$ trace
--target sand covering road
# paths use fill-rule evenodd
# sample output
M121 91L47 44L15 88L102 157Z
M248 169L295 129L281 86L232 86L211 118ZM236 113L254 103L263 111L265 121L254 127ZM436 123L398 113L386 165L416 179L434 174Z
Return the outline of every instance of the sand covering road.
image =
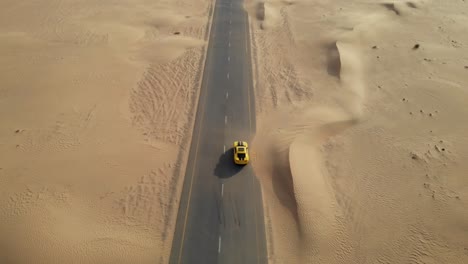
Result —
M323 0L251 2L246 4L251 20L256 82L255 88L258 119L257 136L252 146L253 166L262 184L267 225L270 262L276 263L468 263L468 135L468 89L468 3L464 1L327 1Z
M148 263L166 263L169 254L182 179L198 93L200 69L210 2L205 0L187 1L110 1L71 0L23 1L4 0L0 5L0 263Z

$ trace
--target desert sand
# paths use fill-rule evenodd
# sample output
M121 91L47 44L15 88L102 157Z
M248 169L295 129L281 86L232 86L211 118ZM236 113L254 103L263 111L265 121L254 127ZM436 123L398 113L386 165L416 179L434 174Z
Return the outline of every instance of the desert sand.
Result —
M244 5L250 15L257 110L257 134L252 146L254 168L262 186L270 263L468 263L468 103L468 1L456 1L301 0L295 1L267 0L261 3L251 0Z
M0 7L0 263L167 263L171 245L173 229L191 134L199 88L200 74L204 53L211 1L206 0L146 1L113 1L65 0L25 1L3 0Z

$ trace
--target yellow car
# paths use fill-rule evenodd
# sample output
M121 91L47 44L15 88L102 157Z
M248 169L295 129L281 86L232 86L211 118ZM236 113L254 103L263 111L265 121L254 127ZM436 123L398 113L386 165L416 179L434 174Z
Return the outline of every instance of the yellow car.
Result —
M235 141L234 144L234 163L240 165L244 165L248 164L249 161L248 146L247 142L241 141Z

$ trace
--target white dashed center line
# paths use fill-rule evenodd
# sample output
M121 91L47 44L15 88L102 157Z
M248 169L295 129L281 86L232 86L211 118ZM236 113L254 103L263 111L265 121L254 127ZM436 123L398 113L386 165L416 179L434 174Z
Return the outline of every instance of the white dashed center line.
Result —
M223 198L224 188L224 184L222 184L221 187L221 195Z
M220 253L221 249L221 236L219 236L218 245L218 253Z
M229 31L229 35L231 35L231 31Z
M230 61L230 56L228 56L228 61Z
M228 46L231 47L231 43L229 42Z
M227 124L227 116L225 116L225 124Z
M232 24L232 21L230 19L229 24Z
M223 151L224 153L226 150L226 146L224 144Z
M226 99L228 99L228 91L226 94Z
M229 73L227 73L227 79L229 79Z

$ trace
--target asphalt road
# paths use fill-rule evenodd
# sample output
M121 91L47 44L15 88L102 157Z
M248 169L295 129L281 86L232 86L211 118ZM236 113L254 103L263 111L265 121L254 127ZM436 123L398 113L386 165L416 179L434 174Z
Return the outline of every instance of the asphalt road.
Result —
M253 95L249 31L247 14L243 9L241 0L217 0L214 9L211 29L194 131L180 203L170 259L170 263L206 264L217 263L248 264L253 263L258 264L267 263L267 258L261 190L250 166L238 167L233 162L232 145L235 140L250 141L255 131L255 107Z

